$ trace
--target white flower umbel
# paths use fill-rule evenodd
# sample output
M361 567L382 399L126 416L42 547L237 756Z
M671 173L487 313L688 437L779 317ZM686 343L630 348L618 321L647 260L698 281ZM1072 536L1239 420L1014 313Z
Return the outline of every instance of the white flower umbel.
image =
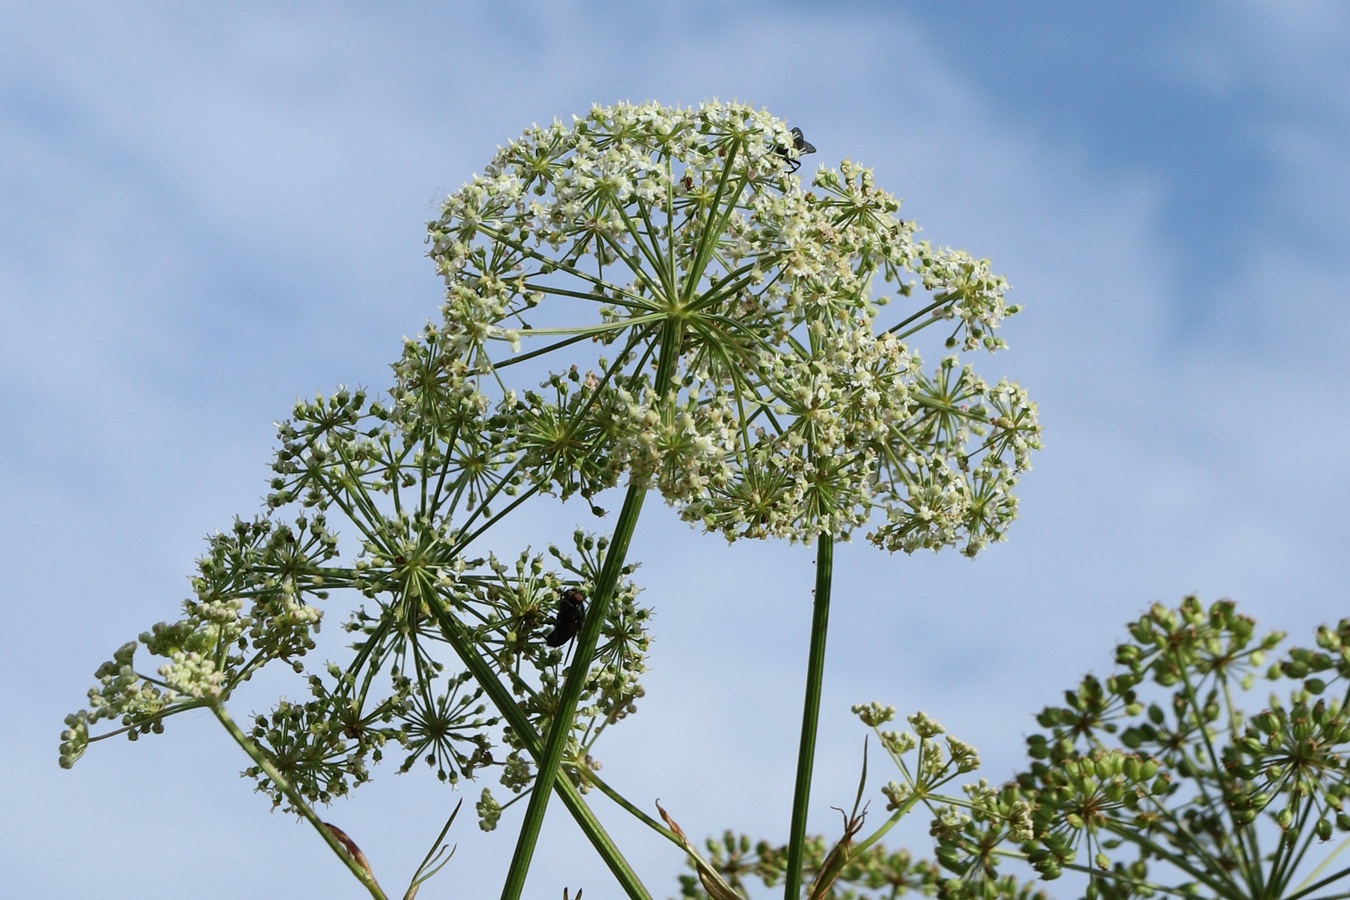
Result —
M1009 491L1039 440L1034 407L1014 385L1000 384L996 397L966 368L926 375L905 339L923 327L948 323L947 345L957 350L999 349L1006 285L981 259L914 240L914 223L898 218L899 201L874 185L871 171L849 161L817 172L808 190L793 172L797 148L785 122L747 106L712 102L693 109L618 103L572 122L532 128L500 151L485 171L449 197L429 232L430 252L447 287L442 323L425 334L441 354L506 387L507 366L557 355L549 400L531 392L508 412L518 419L512 441L533 484L589 497L627 472L631 481L656 487L688 519L731 538L845 538L879 511L871 540L888 550L930 548L961 542L969 555L1001 535L1016 506ZM898 324L884 328L876 321L882 304L910 297L919 282L928 298Z

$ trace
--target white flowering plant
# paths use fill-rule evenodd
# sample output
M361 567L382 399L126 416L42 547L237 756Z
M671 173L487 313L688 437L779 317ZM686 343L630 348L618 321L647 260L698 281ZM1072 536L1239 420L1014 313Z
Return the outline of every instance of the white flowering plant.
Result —
M1295 647L1269 659L1286 637L1282 632L1257 633L1256 622L1225 599L1206 606L1192 595L1174 609L1157 603L1128 627L1129 639L1115 648L1115 669L1105 679L1091 674L1036 717L1043 731L1027 737L1028 767L998 789L981 780L950 797L938 789L980 765L974 751L921 712L909 717L909 731L884 730L895 709L874 702L853 709L880 741L902 777L880 788L888 818L861 840L856 804L842 838L830 849L820 837L805 842L805 872L816 880L809 897L877 898L910 893L955 898L1026 898L1047 896L1027 875L1049 882L1070 875L1075 896L1119 900L1149 897L1326 900L1350 896L1350 866L1335 861L1350 844L1350 714L1350 618L1316 630L1316 647ZM736 896L753 879L773 888L785 879L787 847L729 831L694 854L696 875L681 876L682 898ZM931 862L888 850L877 843L902 817L918 809L929 813L936 854ZM1257 712L1247 702L1259 686L1273 689Z
M139 645L168 663L138 669L134 641L98 670L89 708L67 718L60 759L68 767L97 739L159 731L179 711L208 709L253 761L246 773L278 804L308 820L374 896L386 896L354 843L313 810L369 780L369 766L397 746L406 772L421 759L450 784L496 770L505 789L528 802L503 897L520 897L548 800L557 793L630 898L650 895L581 796L599 782L591 752L601 734L637 708L649 637L627 553L647 493L656 491L693 525L729 540L779 538L816 544L814 611L792 822L783 873L788 897L799 897L835 543L858 533L884 551L956 548L970 557L1003 536L1017 509L1013 488L1041 441L1035 406L1015 383L984 381L964 355L1004 348L998 325L1016 310L986 261L918 240L895 200L856 162L820 168L805 186L796 172L808 144L782 121L748 106L712 102L693 109L621 104L525 132L446 202L427 239L447 295L439 318L406 342L387 397L346 389L299 404L280 430L267 513L212 539L180 621L142 634ZM625 497L606 538L575 531L569 550L494 552L503 520L536 504L581 498L596 516L601 492L621 486ZM270 662L282 662L304 680L307 702L283 701L242 728L226 709L234 690ZM324 607L350 596L348 659L309 663ZM913 341L921 331L939 336L940 361L926 370ZM486 789L477 805L482 826L493 827L505 806ZM435 845L404 896L411 896L442 862Z

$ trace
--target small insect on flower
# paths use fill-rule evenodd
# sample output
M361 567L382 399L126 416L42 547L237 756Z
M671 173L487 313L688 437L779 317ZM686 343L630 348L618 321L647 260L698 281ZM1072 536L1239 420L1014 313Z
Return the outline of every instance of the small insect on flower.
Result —
M806 140L800 128L794 126L790 131L793 141L793 147L797 152L799 156L816 152L816 148ZM801 163L799 158L790 158L788 154L788 148L780 146L776 151L788 164L790 173L796 172L800 167Z
M546 644L551 647L558 647L574 638L584 622L585 615L584 596L577 588L570 588L561 593L553 629L545 638Z

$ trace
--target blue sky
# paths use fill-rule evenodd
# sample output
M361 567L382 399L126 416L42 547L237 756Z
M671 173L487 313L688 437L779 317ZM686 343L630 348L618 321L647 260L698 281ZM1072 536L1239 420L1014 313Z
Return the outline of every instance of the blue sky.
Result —
M1230 596L1262 622L1307 643L1314 625L1348 615L1346 384L1350 330L1350 15L1339 4L1290 1L1215 5L910 3L560 4L232 4L229 9L0 4L0 486L7 627L0 636L1 697L0 868L14 897L357 896L362 893L308 831L277 815L236 776L245 763L208 721L176 722L162 738L96 745L72 772L56 768L57 732L113 648L176 612L203 536L259 509L274 430L296 398L348 384L384 385L401 338L435 315L440 289L421 240L438 203L524 127L621 99L686 104L713 97L751 101L803 127L823 163L862 160L933 240L991 258L1026 311L1005 326L1011 350L981 363L982 373L1019 379L1039 402L1047 446L1022 484L1022 521L973 563L953 554L887 557L861 544L840 549L813 828L832 831L856 781L861 732L847 706L873 699L927 712L982 750L991 781L1012 773L1034 713L1089 670L1105 671L1124 623L1154 601ZM606 776L642 804L658 797L693 835L734 828L780 840L786 829L809 610L810 552L797 546L734 545L696 534L658 504L641 523L633 550L657 616L653 671L641 712L600 746ZM414 867L454 798L424 776L389 772L330 813L394 884ZM461 851L421 897L493 897L511 848L508 830L483 837L467 816L451 832ZM551 815L527 896L558 897L564 884L608 897L603 875L564 815ZM609 810L602 812L657 895L673 894L677 855ZM240 713L270 701L263 684Z

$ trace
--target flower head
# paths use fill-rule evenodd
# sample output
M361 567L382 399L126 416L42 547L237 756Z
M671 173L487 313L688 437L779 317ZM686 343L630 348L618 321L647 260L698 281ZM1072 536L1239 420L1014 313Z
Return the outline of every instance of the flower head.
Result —
M965 538L969 554L1000 536L1016 505L1008 490L1039 441L1034 407L1013 384L991 389L968 370L947 364L929 378L905 339L925 326L949 322L951 347L998 349L1006 283L981 260L914 240L915 225L898 217L899 201L874 185L872 172L850 161L817 173L809 190L793 172L797 145L785 122L747 106L712 102L694 109L622 104L593 110L571 125L536 126L501 150L483 173L450 196L429 231L430 253L447 287L442 323L427 333L438 354L499 385L507 403L507 368L568 354L545 383L560 394L548 402L532 392L510 409L527 476L535 485L591 497L621 475L656 488L688 518L728 537L810 538L822 533L844 537L882 510L873 540L887 549L935 548ZM887 329L875 321L885 302L909 297L919 281L931 299L916 312Z

